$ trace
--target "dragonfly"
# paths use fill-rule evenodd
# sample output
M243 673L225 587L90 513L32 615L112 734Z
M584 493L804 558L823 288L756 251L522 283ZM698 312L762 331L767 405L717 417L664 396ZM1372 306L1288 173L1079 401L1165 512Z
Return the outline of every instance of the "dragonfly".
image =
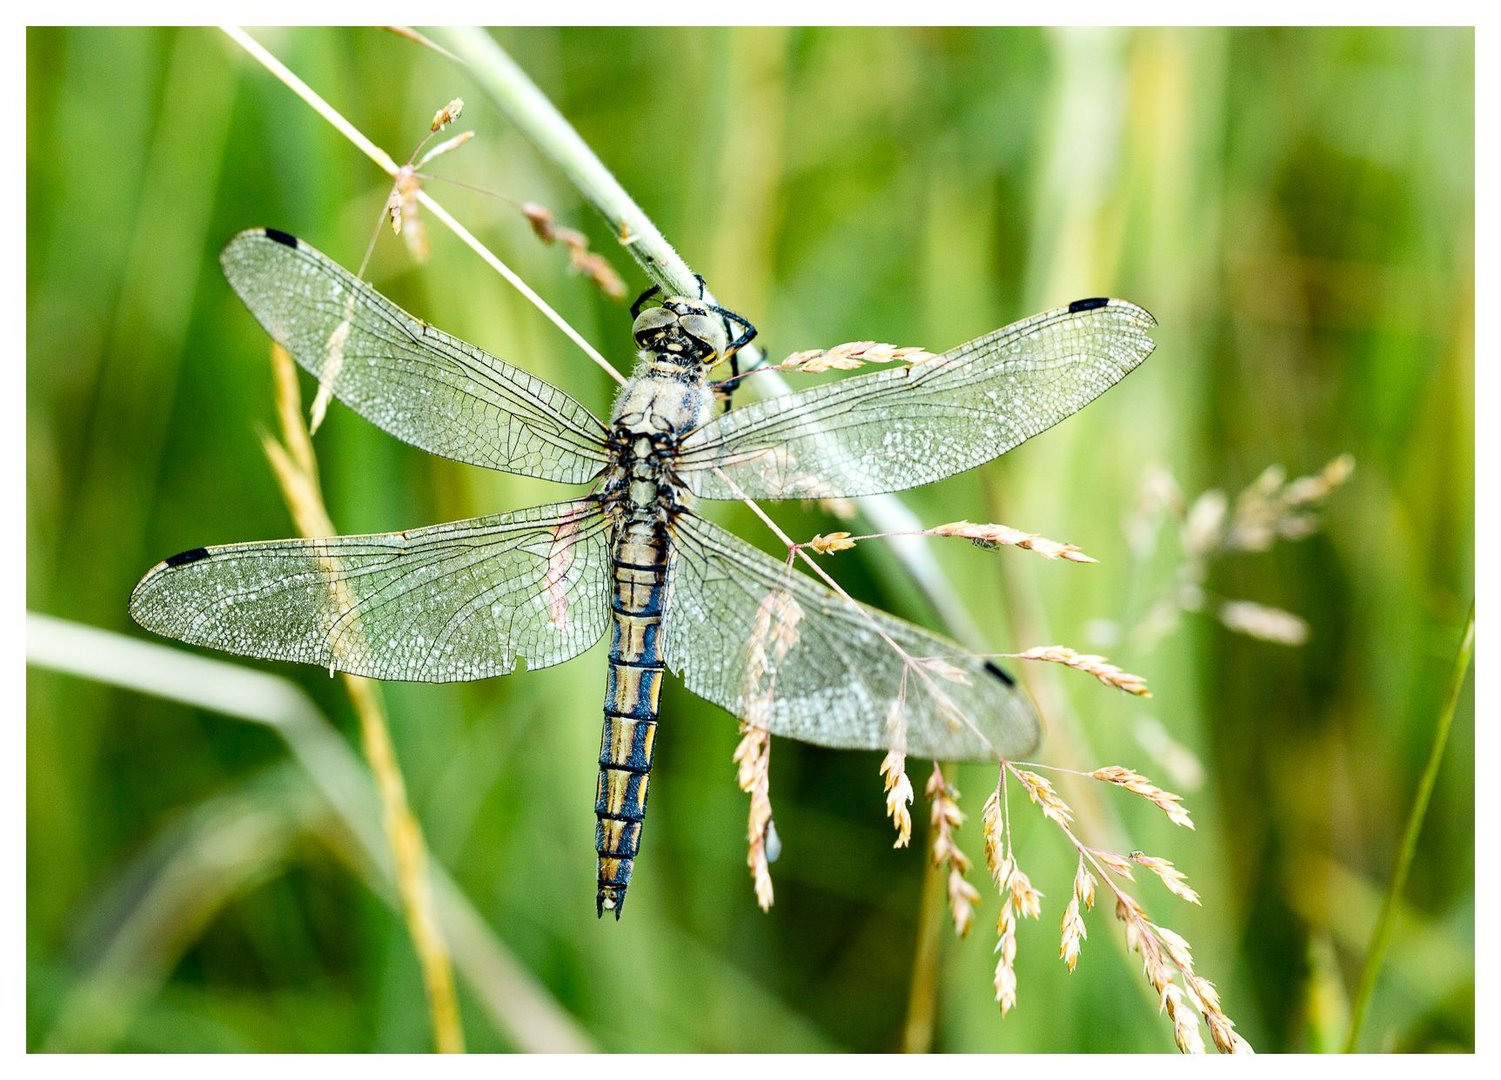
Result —
M868 496L933 482L987 462L1081 409L1151 354L1153 316L1128 301L1094 297L1035 315L916 364L861 374L718 412L708 373L746 340L729 311L690 297L670 296L639 312L631 329L638 359L605 424L566 392L409 314L310 245L278 229L255 229L234 237L220 258L228 280L264 329L341 402L388 433L431 453L478 466L588 488L564 502L398 532L197 547L167 558L146 573L129 600L134 619L160 635L249 657L306 663L377 679L434 682L476 680L563 663L610 635L596 803L597 914L621 914L641 840L665 672L752 728L825 747L894 750L938 761L1009 760L1034 749L1042 728L1030 699L1004 667L926 629L841 594L698 514L699 500L778 500Z

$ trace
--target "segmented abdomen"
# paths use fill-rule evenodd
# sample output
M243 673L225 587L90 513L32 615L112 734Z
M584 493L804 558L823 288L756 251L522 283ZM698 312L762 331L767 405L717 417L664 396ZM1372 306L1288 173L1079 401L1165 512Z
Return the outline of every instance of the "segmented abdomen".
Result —
M618 920L639 846L653 756L662 676L661 628L667 587L667 536L658 526L631 521L623 526L614 551L615 589L611 604L613 616L596 807L598 867L597 914L612 910Z

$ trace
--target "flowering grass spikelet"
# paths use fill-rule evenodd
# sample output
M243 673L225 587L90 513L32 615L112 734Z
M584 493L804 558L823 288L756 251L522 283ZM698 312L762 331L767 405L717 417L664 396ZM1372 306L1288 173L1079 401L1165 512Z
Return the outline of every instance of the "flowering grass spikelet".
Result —
M856 546L856 542L850 538L851 534L846 531L837 531L826 534L817 534L806 545L818 553L824 555L829 555L842 551L851 549Z
M1058 663L1094 676L1103 683L1133 695L1145 698L1152 696L1143 677L1127 672L1110 662L1103 656L1078 653L1065 645L1034 647L1023 652L1005 655L1014 658Z
M898 347L891 344L872 341L857 341L838 345L826 350L804 350L790 355L775 366L778 371L819 374L832 370L853 370L869 364L898 363L912 365L935 359L936 355L915 347Z
M892 847L908 847L911 838L912 822L909 809L914 797L913 789L905 768L905 754L896 750L890 750L883 759L879 770L884 778L886 794L886 811L896 828L897 838Z
M766 912L773 904L774 892L770 874L767 841L773 819L769 788L770 732L742 723L740 727L742 737L732 757L737 767L737 785L751 797L747 825L747 865L751 872L758 906Z
M578 230L558 225L551 210L539 203L527 201L518 207L539 240L546 244L562 244L569 253L570 267L579 274L590 279L603 294L614 300L624 299L626 292L625 283L607 259L590 249L588 238Z
M940 870L947 868L947 897L956 933L965 937L972 925L975 906L981 897L978 891L966 878L972 864L954 840L954 832L966 820L958 805L958 792L947 783L940 768L936 764L923 792L931 804L931 824L933 828L932 861Z
M1182 806L1181 797L1158 787L1144 776L1122 766L1105 766L1088 774L1095 779L1122 787L1149 800L1166 814L1170 821L1179 826L1194 829L1194 825L1186 808Z
M1022 784L1032 801L1041 807L1045 816L1061 825L1066 827L1071 824L1073 817L1072 809L1061 799L1048 781L1036 773L1020 769L1012 769L1013 773Z
M953 683L964 685L970 685L970 679L967 673L949 661L941 657L926 657L916 659L917 664L930 673Z
M430 126L430 132L436 133L442 130L457 120L462 114L464 103L461 98L454 98L436 112Z
M1165 886L1175 895L1191 903L1200 904L1200 897L1186 882L1186 876L1173 865L1169 860L1140 853L1133 853L1132 860L1158 876Z
M1088 935L1080 911L1080 903L1076 894L1070 900L1065 910L1061 926L1060 958L1063 959L1070 974L1075 970L1083 942Z
M1131 861L1127 858L1111 851L1099 849L1090 849L1090 853L1093 857L1112 871L1130 880L1134 880Z
M1080 563L1096 563L1097 560L1085 554L1075 545L1054 541L1034 533L1027 533L1001 524L976 524L966 521L958 521L937 526L924 531L929 535L967 538L978 547L994 551L1004 546L1013 546L1032 551L1048 559L1059 559Z
M1290 646L1301 646L1307 642L1310 632L1309 624L1299 616L1281 609L1243 600L1222 602L1217 609L1217 616L1226 628L1259 640Z

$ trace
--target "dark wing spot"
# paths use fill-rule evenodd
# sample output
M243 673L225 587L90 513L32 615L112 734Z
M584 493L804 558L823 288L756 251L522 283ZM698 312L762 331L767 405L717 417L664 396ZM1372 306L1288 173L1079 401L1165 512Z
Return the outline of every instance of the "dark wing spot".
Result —
M272 228L266 228L264 231L267 238L284 245L295 249L298 245L298 239L287 232Z
M1071 303L1068 308L1069 314L1091 310L1103 307L1109 304L1109 298L1103 297L1096 297L1077 300Z
M208 558L210 553L206 547L198 547L171 556L165 560L165 565L169 567L178 567L190 564Z
M1016 686L1015 680L1008 673L993 662L987 660L984 665L985 669L1008 686Z

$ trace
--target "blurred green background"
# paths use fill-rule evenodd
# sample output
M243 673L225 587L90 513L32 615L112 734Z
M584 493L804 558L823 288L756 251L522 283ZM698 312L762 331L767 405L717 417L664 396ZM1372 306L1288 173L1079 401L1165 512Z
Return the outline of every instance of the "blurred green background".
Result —
M1096 406L993 464L903 498L925 523L996 520L1082 546L1099 567L933 542L991 651L1065 642L1147 676L1156 696L1143 702L1061 669L1029 670L1051 729L1040 763L1130 765L1184 795L1199 827L1189 834L1128 793L1062 784L1089 842L1172 858L1203 896L1192 908L1145 879L1132 888L1157 920L1185 935L1243 1034L1261 1051L1336 1049L1447 683L1473 587L1473 34L1468 30L713 30L514 30L497 34L725 303L756 321L771 355L862 338L942 349L1045 307L1100 293L1135 299L1160 319L1157 354ZM564 666L474 685L386 687L397 752L434 857L478 916L449 935L468 965L459 992L471 1050L589 1045L608 1050L894 1050L903 1044L919 925L923 846L893 851L875 754L837 753L776 741L771 792L783 845L771 914L757 911L744 862L745 797L734 784L732 719L669 684L644 850L624 921L595 921L592 811L604 647ZM293 532L258 439L275 421L266 340L220 276L217 251L240 228L274 224L357 266L388 191L382 175L282 85L217 31L31 30L28 40L27 248L28 608L144 640L125 612L134 581L168 552ZM74 651L79 675L32 664L27 685L28 1045L43 1050L422 1050L432 1045L420 975L405 925L324 797L359 749L342 686L321 671L245 662L307 691L339 735L301 758L268 726L111 685L109 641ZM1018 858L1045 896L1042 920L1020 930L1019 1005L1003 1022L991 994L996 899L984 872L978 816L993 770L953 770L971 821L959 831L984 899L969 939L942 938L933 1047L969 1051L1170 1051L1173 1038L1104 901L1073 975L1056 958L1074 860L1063 838L1012 790ZM476 139L433 171L552 207L641 289L646 282L609 233L454 64L380 31L258 31L259 39L399 160L445 101L462 95ZM1422 1051L1474 1047L1474 694L1468 682L1361 1047ZM1301 477L1348 451L1358 465L1309 538L1211 561L1204 595L1276 606L1307 620L1303 646L1256 640L1204 615L1187 615L1153 642L1128 631L1173 583L1184 558L1172 524L1144 542L1142 483L1165 468L1185 495L1241 491L1272 464ZM401 445L337 405L316 439L331 516L343 532L396 529L554 500L561 488L445 462ZM609 410L611 383L439 225L425 266L383 234L368 276L411 311ZM434 183L430 189L614 360L628 362L628 320L505 202ZM831 567L861 597L937 625L891 552L867 543ZM771 509L794 536L846 527L814 505ZM771 551L776 541L742 509L718 516ZM172 652L132 672L148 682L174 677Z

